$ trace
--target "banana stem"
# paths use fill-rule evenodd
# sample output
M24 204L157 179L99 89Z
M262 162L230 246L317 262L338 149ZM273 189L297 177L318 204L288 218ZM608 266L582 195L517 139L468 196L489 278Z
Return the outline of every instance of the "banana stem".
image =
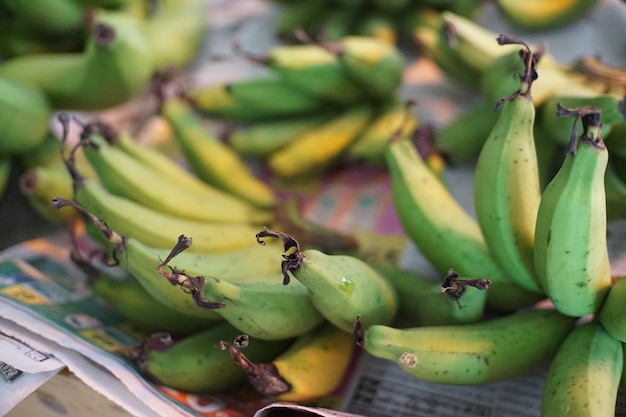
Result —
M577 108L566 108L557 102L557 117L575 117L570 141L567 146L566 151L566 155L576 155L578 147L581 140L586 142L599 149L604 149L605 145L601 135L603 124L601 120L601 110L592 106L585 106ZM582 123L583 133L578 135L578 122Z
M257 242L263 246L267 243L261 239L267 237L278 238L283 242L284 248L284 253L282 254L283 260L281 263L281 267L283 275L283 285L287 285L290 281L289 272L297 269L301 267L303 262L304 256L300 250L300 246L297 240L285 233L273 231L266 227L263 231L257 233L256 238Z
M473 279L461 279L458 273L452 269L450 269L444 278L441 285L441 292L446 294L455 302L460 310L462 307L460 301L460 299L465 292L468 286L471 286L480 290L485 290L489 288L491 284L491 280L481 278Z

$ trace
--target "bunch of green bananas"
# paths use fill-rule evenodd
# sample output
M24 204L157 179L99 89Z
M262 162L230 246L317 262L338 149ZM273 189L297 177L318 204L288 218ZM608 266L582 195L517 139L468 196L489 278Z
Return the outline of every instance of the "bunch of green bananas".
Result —
M297 45L281 45L273 47L265 56L251 58L266 67L268 73L233 82L195 86L184 94L202 116L232 123L226 142L241 155L262 162L275 179L289 179L309 177L323 173L342 162L359 162L382 165L384 148L393 132L403 125L407 134L418 124L416 116L409 111L398 91L403 79L405 59L400 50L394 46L369 36L346 36L333 43L317 43L309 40ZM166 99L163 108L167 114L168 107Z
M7 0L0 2L0 25L2 33L0 56L0 124L2 135L0 142L1 177L6 184L12 165L21 171L27 169L15 159L32 159L27 154L39 152L38 146L47 147L53 112L60 110L99 111L127 103L144 93L156 73L172 68L181 69L192 63L204 39L206 26L203 0L163 1L155 2L155 8L149 11L145 2L138 0L111 0L105 1L54 0L50 2L24 2Z
M539 157L544 150L537 141L552 141L548 136L536 137L536 126L547 121L539 119L535 90L542 75L542 50L534 51L525 42L507 35L495 37L500 45L516 47L515 55L521 64L517 85L495 103L496 118L479 148L474 173L474 216L469 215L419 155L414 144L405 138L392 141L386 152L387 163L391 174L395 207L406 232L420 252L441 272L453 268L464 276L483 277L491 281L485 301L486 309L501 313L491 318L450 325L375 325L355 331L357 342L370 354L393 361L410 375L436 383L467 385L494 382L526 372L547 360L551 361L542 397L542 416L613 416L623 372L623 344L626 326L623 311L625 280L612 278L607 241L607 221L606 174L611 150L603 138L614 119L623 124L623 102L609 95L589 94L569 101L564 96L552 105L553 119L570 121L563 126L550 123L556 136L561 137L563 153L555 172L546 175L544 185L540 174Z

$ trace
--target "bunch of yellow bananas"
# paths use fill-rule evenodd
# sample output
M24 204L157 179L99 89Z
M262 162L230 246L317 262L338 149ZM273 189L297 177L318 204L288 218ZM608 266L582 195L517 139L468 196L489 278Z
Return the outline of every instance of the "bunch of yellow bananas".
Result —
M268 70L266 74L232 82L199 86L189 89L186 96L203 116L232 122L233 126L226 140L231 147L242 155L262 161L276 178L289 179L323 173L340 162L351 161L365 161L382 165L384 147L392 133L407 119L405 134L417 124L417 119L406 107L398 92L403 80L405 60L403 54L395 46L367 36L346 36L333 43L318 43L308 40L296 45L280 45L273 47L264 57L254 57L255 62L261 62ZM169 107L166 100L164 113Z
M55 0L39 2L0 1L0 28L2 38L0 54L0 126L2 133L0 144L0 178L4 188L13 164L18 169L25 169L16 159L33 159L27 154L38 153L37 146L46 147L52 113L58 110L99 111L123 104L138 97L146 91L154 74L169 68L182 68L190 64L195 57L205 36L205 2L201 0L170 1L166 0L155 2L155 8L151 10L140 0Z

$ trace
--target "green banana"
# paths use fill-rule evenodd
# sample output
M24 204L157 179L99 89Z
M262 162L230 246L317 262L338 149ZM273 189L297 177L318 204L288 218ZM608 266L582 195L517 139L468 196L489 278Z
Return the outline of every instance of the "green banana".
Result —
M361 316L365 325L388 324L394 319L398 308L398 297L393 287L371 266L359 258L348 255L330 255L315 249L300 250L298 242L288 235L266 229L257 234L257 239L260 244L265 244L263 238L276 238L283 242L285 252L282 256L283 284L290 284L290 274L303 286L310 295L310 299L320 313L330 322L344 331L351 332L357 315Z
M54 108L78 110L100 110L124 103L136 97L146 89L153 73L153 66L149 49L140 31L140 23L135 19L120 13L99 10L94 13L91 31L83 51L77 53L51 54L33 54L16 57L0 63L0 77L11 79L41 90L47 97Z
M329 7L333 0L321 0L313 2L305 1L287 2L280 5L280 14L275 24L275 30L278 37L287 41L293 41L297 40L296 31L303 31L314 36L318 34L321 22Z
M162 103L160 113L169 123L173 130L175 137L192 169L198 177L207 183L231 195L239 198L251 206L270 209L277 205L277 197L273 189L256 175L240 154L216 137L204 123L200 115L192 106L182 99L171 98ZM228 212L232 210L221 205L219 209ZM222 204L215 202L216 206Z
M313 172L323 171L336 162L367 125L373 113L372 105L360 103L344 109L327 122L311 130L304 133L270 155L267 161L270 170L279 177L286 178L308 175Z
M566 93L552 96L541 107L541 121L542 125L550 135L553 140L562 145L567 145L570 139L570 134L572 130L572 123L571 119L559 117L556 110L558 103L564 107L569 108L576 108L586 106L590 106L598 109L602 115L602 137L608 137L613 125L626 122L626 98L622 97L621 99L612 94L575 95Z
M315 113L314 114L248 123L236 125L232 131L228 133L227 143L238 152L245 156L249 156L264 159L268 158L271 154L310 130L327 122L333 116L323 113L321 114Z
M614 156L621 158L626 158L626 120L621 122L615 123L612 125L610 130L605 138L605 143L610 153ZM626 106L622 110L626 112Z
M83 151L97 174L99 179L109 192L168 215L199 222L246 224L264 224L272 219L272 212L261 210L233 195L209 185L205 187L203 193L198 190L192 191L173 181L163 172L146 165L114 146L109 144L100 133L90 133L86 128L87 137L82 140ZM175 164L175 160L170 160L168 164Z
M43 165L33 167L26 170L21 173L18 180L20 191L24 196L34 211L44 219L52 223L64 224L68 224L71 220L79 218L77 210L69 209L61 211L53 209L51 202L54 197L59 197L71 199L73 196L73 183L72 178L64 166L47 166Z
M324 317L313 303L307 288L301 283L291 286L285 286L280 281L281 273L262 275L256 274L253 281L244 282L229 281L216 276L193 276L181 270L170 267L166 261L159 267L159 271L168 281L187 289L189 298L195 302L199 307L216 313L244 333L263 340L277 340L296 337L313 329L323 321Z
M453 163L462 163L476 160L485 141L495 124L498 114L494 109L494 104L487 101L483 100L463 110L450 121L440 126L435 129L435 147L444 155L445 159Z
M612 158L608 163L604 178L605 193L606 197L607 222L626 218L626 182L620 177L615 168L615 166L618 161Z
M215 319L197 317L182 313L159 301L150 294L137 279L129 275L119 278L106 273L99 273L90 284L92 291L105 301L114 311L122 315L130 323L144 333L165 332L179 337L189 335L206 329L215 324Z
M576 319L562 314L552 309L528 309L509 314L505 316L478 322L455 325L430 326L401 329L380 325L374 325L364 329L357 328L354 333L356 341L371 355L389 360L395 363L404 371L417 378L434 383L456 385L476 385L494 382L522 375L553 357L562 342L575 326Z
M444 291L444 282L428 278L415 271L393 266L374 265L375 269L394 286L398 295L399 307L393 326L406 328L410 327L444 325L475 322L481 319L485 311L487 291L483 291L479 282L475 282L473 286L462 286L462 280L459 286L460 294Z
M487 297L487 303L497 309L509 310L512 305L526 305L533 300L538 301L542 296L522 288L511 280L496 263L489 252L477 222L468 214L438 177L421 158L412 142L406 138L391 141L386 153L386 159L392 182L392 196L399 219L408 236L418 249L442 276L451 268L463 276L474 277L483 277L492 281Z
M191 64L197 56L204 42L208 27L208 22L206 18L206 3L201 0L161 0L156 11L147 17L142 27L142 33L145 38L151 52L150 55L154 65L154 69L158 71L184 68Z
M626 296L626 280L619 276L613 283L608 292L605 300L596 316L599 322L608 333L614 338L626 344L626 325L624 309L625 309L624 300Z
M191 89L185 93L186 97L202 112L211 116L227 119L247 121L296 116L321 111L329 111L329 105L303 93L281 78L271 75L269 76L259 76L227 83L197 86Z
M290 340L267 341L254 339L241 334L238 329L227 323L219 323L207 329L175 341L166 333L153 334L147 339L136 361L138 367L145 376L154 382L183 391L197 393L212 393L239 386L246 381L246 375L240 367L231 360L228 353L219 348L219 344L224 340L234 341L252 359L258 361L271 361L289 346Z
M507 21L522 29L535 31L552 29L572 23L588 14L593 7L600 2L593 0L534 0L521 2L514 0L497 0L496 3L500 11Z
M346 158L351 161L364 162L371 165L384 165L384 152L387 145L396 130L401 129L403 135L411 135L419 124L417 117L414 113L407 111L407 103L403 102L400 98L395 97L380 104L368 125L364 128L353 142L349 146L346 151Z
M344 67L338 54L323 45L312 43L292 44L275 46L269 50L265 56L253 59L266 65L271 71L304 94L313 97L322 102L332 103L333 105L344 106L358 102L363 96L361 86L353 81Z
M574 416L579 417L607 417L615 415L617 395L623 367L623 357L622 344L619 340L615 339L596 321L590 321L582 324L573 329L558 349L554 357L545 380L541 402L541 416L548 417Z
M44 141L48 131L53 109L46 96L39 90L0 75L0 127L2 138L0 142L0 154L15 154L28 152Z
M360 19L355 23L354 34L360 36L368 36L390 44L395 45L399 42L401 35L397 26L396 20L396 16L391 13L387 13L377 10L373 10L365 10Z
M339 385L349 368L354 350L354 344L350 336L330 323L324 322L314 329L300 336L283 352L270 362L262 363L256 363L245 354L245 350L239 349L231 343L221 342L220 349L228 350L235 363L244 369L252 386L262 395L274 398L278 401L286 401L304 403L320 398L332 392Z
M396 46L372 37L364 36L349 35L343 37L336 43L341 62L350 76L361 84L364 92L375 98L383 98L393 96L403 81L405 60L403 54Z
M88 10L74 0L35 0L27 2L16 0L3 0L3 6L12 13L19 19L23 19L30 24L31 30L46 33L47 35L80 36L81 31L86 22L87 12Z
M531 86L534 80L536 64L534 55L524 43L506 35L502 35L497 39L500 44L520 43L526 47L519 52L523 58L526 69L522 76L520 88L511 95L502 98L498 104L498 117L483 145L476 164L474 179L474 203L477 220L489 251L495 260L511 279L521 286L531 291L542 292L541 288L535 278L533 256L535 225L541 194L533 128L535 121L535 109L531 95Z
M604 178L608 160L608 153L600 135L601 123L599 110L594 108L569 109L558 107L559 114L563 116L575 116L577 121L582 119L583 133L578 136L578 123L574 124L572 138L564 161L555 176L543 192L537 216L535 236L534 259L536 274L539 282L558 310L567 315L582 316L596 312L602 303L611 284L611 271L607 246L606 225L606 202Z

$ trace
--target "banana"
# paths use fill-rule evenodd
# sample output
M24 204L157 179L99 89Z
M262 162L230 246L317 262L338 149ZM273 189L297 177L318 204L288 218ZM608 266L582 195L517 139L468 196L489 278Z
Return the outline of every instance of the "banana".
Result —
M233 130L228 133L227 143L238 152L243 155L264 159L268 158L271 154L310 130L314 129L318 126L327 122L333 116L323 113L322 114L315 113L301 116L254 122L236 125Z
M328 111L331 106L303 93L281 78L273 75L259 76L232 82L197 86L190 89L184 94L199 110L208 115L225 119L247 121L296 116L321 111Z
M411 327L455 324L475 322L482 318L485 310L488 284L486 280L467 280L461 279L452 271L446 276L447 280L439 281L423 276L417 272L395 266L374 265L375 269L394 286L399 298L399 309L392 326ZM452 288L458 289L458 293L448 290Z
M0 63L0 77L5 77L41 90L54 108L73 110L100 110L122 104L144 92L153 74L153 66L149 49L140 31L139 22L132 17L119 13L97 10L94 14L89 36L83 51L77 53L51 54L34 54L16 57Z
M521 78L521 84L518 90L510 96L503 97L498 104L498 117L483 145L476 164L474 179L474 203L477 220L490 253L510 279L528 290L541 292L541 288L535 278L533 255L535 226L536 218L541 196L537 159L533 131L535 120L535 109L531 94L531 86L534 80L536 66L534 54L524 43L506 35L501 35L498 39L499 44L521 43L525 47L520 52L526 68Z
M373 37L365 36L348 35L341 38L336 44L341 62L350 76L361 84L364 92L374 98L383 98L393 96L403 80L405 59L400 50L394 45Z
M109 192L165 214L192 221L212 223L262 224L271 220L272 212L260 210L235 196L217 188L207 185L202 193L198 190L192 191L181 186L162 172L142 163L118 148L109 144L100 133L91 133L85 128L86 137L81 140L84 153L98 175L99 179ZM171 159L168 164L176 164Z
M48 131L40 143L27 152L16 154L15 159L21 170L26 170L32 168L43 166L49 167L54 166L64 166L61 156L61 143L58 137L50 131Z
M609 222L615 220L626 218L626 183L619 175L616 171L615 166L617 161L614 159L610 159L605 172L604 182L606 199L607 221Z
M395 363L405 372L422 380L439 384L462 385L476 385L494 382L522 375L553 357L562 342L575 326L576 319L562 314L552 309L528 309L509 314L498 318L472 323L453 325L417 327L406 329L401 329L380 325L374 325L362 330L358 325L354 333L356 341L365 351L374 356L390 360Z
M369 10L365 10L358 22L355 23L354 34L360 36L368 36L393 45L398 44L401 35L399 32L396 22L395 16L390 13L386 13L378 10Z
M594 0L535 0L520 2L513 0L497 0L496 3L501 13L509 22L522 29L535 31L552 29L572 23L588 14L598 2Z
M79 214L76 210L69 208L66 210L60 211L53 208L51 202L54 197L59 197L70 199L73 197L73 183L72 178L65 167L61 166L47 166L43 165L33 167L26 170L21 173L18 179L19 189L35 212L48 222L60 224L68 224L71 220L79 218Z
M31 31L42 32L50 36L80 36L80 33L85 23L87 14L87 9L74 0L35 0L27 2L23 2L18 0L4 0L2 5L19 19L23 19L31 26Z
M397 129L401 129L403 135L410 135L418 127L419 122L415 114L407 111L407 103L403 102L400 98L395 97L380 104L368 125L364 128L353 142L349 146L346 151L346 158L351 161L364 162L371 165L384 165L384 151L390 139Z
M228 353L219 348L219 344L224 340L232 341L246 351L247 355L257 361L270 361L285 350L289 345L290 340L267 341L250 338L228 323L219 323L207 329L174 341L167 333L157 333L150 336L146 341L135 362L145 376L156 383L187 392L200 393L212 393L239 386L247 381L245 372L231 360Z
M610 130L605 138L605 143L611 154L617 157L622 158L626 158L626 121L622 121L614 124L611 126ZM624 111L626 111L626 107L624 107Z
M331 0L319 0L321 1L310 2L306 1L286 2L280 5L280 14L275 24L275 30L278 37L287 41L293 41L297 40L296 31L303 31L314 36L318 35L320 24L329 7L335 1Z
M406 138L391 141L386 153L386 159L392 182L392 198L400 221L408 236L418 249L440 274L444 275L451 267L462 276L475 277L483 277L492 281L487 297L487 303L495 308L509 310L512 305L524 304L540 299L541 295L522 288L511 280L495 262L487 248L481 230L477 223L459 203L440 179L428 166L420 156L412 142Z
M591 321L582 324L573 329L558 349L554 357L545 380L541 402L541 416L549 417L571 416L582 417L586 416L591 417L614 416L619 385L623 367L623 357L622 344L619 340L615 339L596 321Z
M537 216L535 236L534 259L536 274L539 282L558 310L564 314L575 316L582 316L596 312L602 303L611 284L611 271L607 246L606 225L606 202L604 178L609 156L600 135L601 123L599 110L594 108L569 109L558 107L559 114L564 117L573 116L583 124L583 133L578 136L578 123L574 124L572 138L564 161L555 176L543 192Z
M159 71L184 68L191 64L197 56L203 44L208 28L208 22L206 18L206 3L201 0L161 0L156 11L147 17L142 27L142 33L147 43L155 70Z
M626 280L619 276L613 283L608 292L605 300L597 314L597 318L599 322L608 333L614 338L626 344L626 325L624 309L624 300L626 296Z
M303 403L320 398L332 392L339 385L348 369L354 350L354 343L351 336L326 321L317 327L298 337L286 350L271 361L266 363L256 363L246 354L245 350L239 349L231 343L220 342L220 349L228 350L234 362L244 370L255 390L265 396L271 397L278 401L285 401Z
M285 286L280 281L281 273L262 275L255 274L253 281L244 282L229 281L216 276L192 276L184 271L169 267L167 259L159 267L159 271L170 283L179 285L187 290L189 299L194 301L199 307L218 314L225 320L238 328L241 332L263 340L277 340L296 337L314 328L323 321L324 317L313 303L307 288L301 283L291 286Z
M215 324L216 320L192 316L180 312L162 303L151 295L138 280L128 274L122 278L118 278L104 272L97 275L90 284L92 291L105 301L111 309L121 315L136 328L147 334L157 332L166 332L176 337L187 336L204 330Z
M252 206L270 209L277 205L277 197L273 189L256 175L240 154L216 137L203 122L201 117L192 106L182 99L171 98L164 101L161 106L161 114L168 121L181 148L189 164L198 177L207 183L229 194L237 197ZM232 210L221 205L220 211L228 212ZM216 202L216 207L222 203Z
M368 124L373 113L372 105L360 103L344 109L329 121L310 131L304 133L269 156L267 163L272 173L283 178L287 178L307 175L312 172L322 171L337 161L349 146Z
M483 100L465 109L464 109L450 121L436 128L435 129L435 145L438 151L442 153L446 160L455 163L473 162L477 159L485 140L495 125L498 113L494 109L493 103Z
M394 319L398 306L398 297L393 287L371 266L357 257L348 255L330 255L315 249L300 250L298 242L290 236L280 232L275 232L266 228L257 234L257 239L260 244L265 244L263 238L276 238L283 242L285 252L282 256L283 284L287 285L290 281L290 274L308 291L312 302L320 313L330 322L344 331L351 332L357 315L361 316L366 325L390 323Z
M586 106L590 106L596 108L601 112L602 118L602 137L608 137L613 125L626 122L626 98L622 97L620 98L612 94L591 94L585 95L581 94L577 95L565 93L552 96L541 107L541 124L550 135L553 140L562 145L568 145L570 135L572 128L572 123L571 119L559 117L557 113L557 103L567 108L576 108Z
M47 134L52 113L52 107L46 96L39 90L0 75L0 128L2 132L2 140L0 140L0 154L15 154L28 152L44 141Z
M338 54L331 49L323 45L310 42L303 44L292 44L275 46L269 50L265 56L258 58L251 58L258 62L262 62L270 70L305 95L311 96L320 101L340 106L345 106L355 103L363 98L361 86L353 81L344 67Z

